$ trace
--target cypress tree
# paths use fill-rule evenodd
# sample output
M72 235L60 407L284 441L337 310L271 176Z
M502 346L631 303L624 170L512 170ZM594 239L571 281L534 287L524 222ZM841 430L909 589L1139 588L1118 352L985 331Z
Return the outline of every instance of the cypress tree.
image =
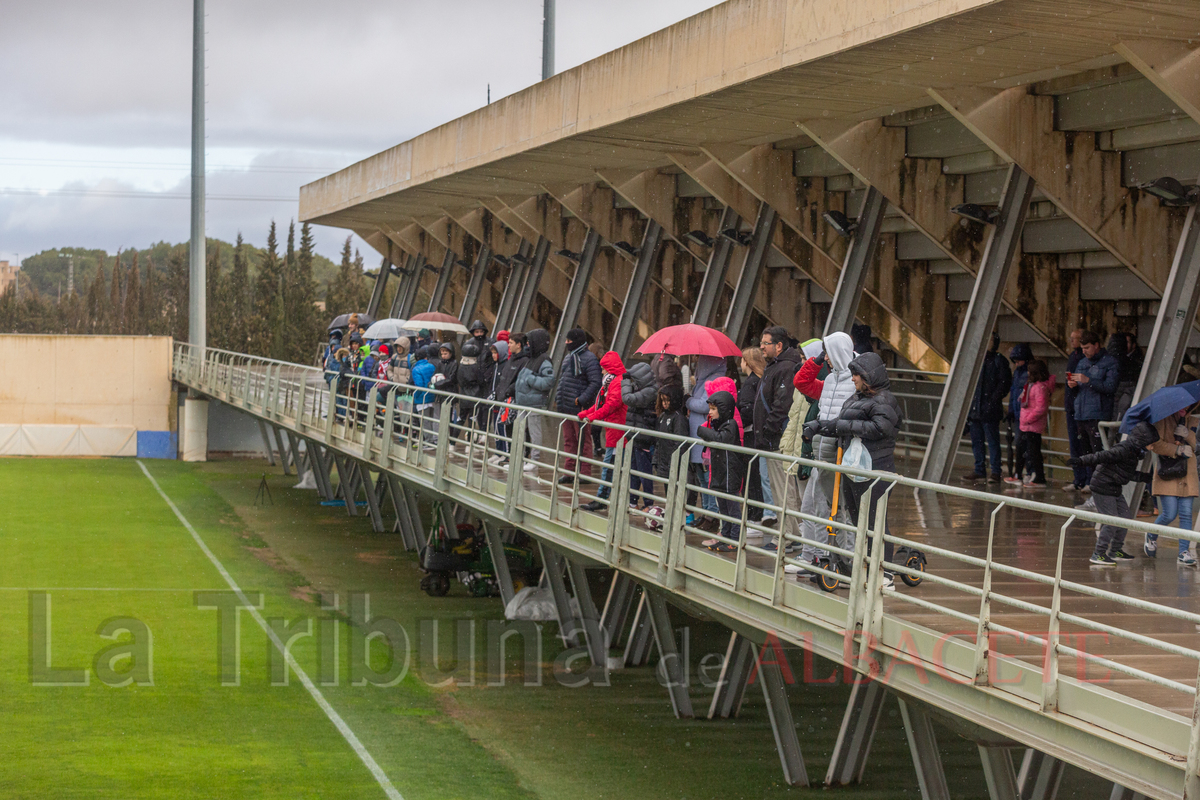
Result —
M283 310L282 297L282 266L278 254L276 224L272 220L267 241L267 251L260 265L256 285L252 318L256 335L252 339L250 352L257 355L274 356L277 347L282 345Z
M127 274L124 304L124 332L128 334L141 335L146 333L144 320L141 316L142 305L140 295L139 256L135 250L132 264Z
M122 284L122 272L119 250L114 262L109 295L109 304L106 315L109 323L107 333L114 334L119 334L123 332L124 315L123 310L121 282Z
M178 341L184 342L188 341L189 325L188 302L189 283L188 262L184 245L178 245L172 249L168 262L168 270L165 305L168 310L167 323L167 332Z
M250 317L253 305L251 296L247 261L242 234L239 231L234 251L232 270L226 283L228 299L228 308L229 318L225 321L230 331L229 340L229 349L238 352L248 352L250 333Z
M221 273L220 248L219 243L213 242L211 247L207 252L206 277L206 314L207 346L226 350L228 346L228 313L225 308L226 296Z

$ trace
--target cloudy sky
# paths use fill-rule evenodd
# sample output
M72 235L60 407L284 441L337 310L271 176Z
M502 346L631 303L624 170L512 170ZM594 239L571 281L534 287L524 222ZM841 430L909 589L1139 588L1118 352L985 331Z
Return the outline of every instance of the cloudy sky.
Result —
M271 218L283 224L296 216L299 186L485 104L488 84L495 100L541 79L542 0L442 0L438 2L359 0L207 0L207 234L231 241L240 229L248 241L262 245ZM0 260L14 260L54 246L125 248L188 239L192 3L188 0L50 0L6 3L0 37L0 183ZM557 0L557 69L562 71L717 4L711 0ZM318 251L335 258L346 232L318 228ZM370 262L375 253L359 242Z

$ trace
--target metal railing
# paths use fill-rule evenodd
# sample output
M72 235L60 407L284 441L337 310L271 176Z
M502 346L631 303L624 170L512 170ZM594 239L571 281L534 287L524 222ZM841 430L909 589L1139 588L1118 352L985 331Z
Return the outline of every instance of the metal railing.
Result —
M639 578L739 613L758 624L790 624L836 637L843 663L861 671L872 656L936 673L941 680L973 686L991 698L1006 700L1011 713L1036 713L1142 746L1158 762L1195 780L1200 768L1200 708L1194 679L1200 664L1200 616L1177 598L1145 599L1063 575L1068 539L1103 524L1195 542L1200 536L1192 531L918 480L893 473L863 472L834 465L599 422L593 424L623 436L607 457L582 458L564 448L564 427L578 422L572 416L350 376L330 376L314 368L177 343L174 358L174 378L351 456L471 501L483 513L499 515L605 564L638 572ZM697 445L758 462L763 470L775 461L792 477L772 505L751 499L747 480L736 496L693 482L692 452ZM804 466L863 480L862 487L886 486L872 511L870 490L844 520L802 512L796 494L806 486L794 476ZM1018 519L1053 520L1052 569L1039 571L1013 563L1010 526ZM953 501L986 526L986 550L935 545L913 522L919 519L926 529L954 529ZM727 555L708 551L696 539L713 535L692 523L701 514L744 530ZM667 475L634 470L635 449L648 439L671 450ZM785 545L806 543L847 560L848 571L802 563ZM797 571L839 582L847 594L825 594L788 574ZM1122 692L1089 682L1089 669L1121 676ZM918 548L939 566L928 573L904 557ZM884 574L923 579L917 589L888 586ZM889 511L908 510L903 531L889 532ZM1102 652L1086 647L1093 634L1116 646ZM755 521L762 511L778 516L777 530ZM707 497L727 501L723 512L706 511ZM819 532L816 540L794 535L806 523ZM839 548L830 535L839 531L849 543ZM886 561L887 544L905 556ZM922 649L926 642L939 642L940 654Z

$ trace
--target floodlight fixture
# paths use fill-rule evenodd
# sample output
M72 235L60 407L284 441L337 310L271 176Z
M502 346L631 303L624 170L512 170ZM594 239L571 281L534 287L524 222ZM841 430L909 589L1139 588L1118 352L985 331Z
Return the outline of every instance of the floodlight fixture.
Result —
M519 253L516 253L511 258L512 262L521 264L526 266L530 264L529 258Z
M742 246L747 246L753 241L753 233L740 231L736 228L728 228L721 231L720 235Z
M974 203L957 204L951 208L952 213L969 220L988 225L995 225L999 219L1000 213L999 208L994 206L986 206Z
M493 259L497 262L506 267L510 267L512 263L508 257L502 255L496 254L498 255L493 255Z
M571 261L578 263L581 259L581 254L564 248L556 251L556 255L566 258Z
M466 269L471 269L474 265L472 263L464 259L456 259L454 263Z
M840 236L844 238L849 238L856 230L858 226L858 221L849 219L843 212L835 210L830 210L823 214L824 221Z
M1195 204L1200 198L1200 186L1185 187L1181 182L1171 176L1164 176L1150 182L1139 185L1136 187L1158 198L1161 205L1171 207L1180 207Z
M714 243L713 239L701 230L693 230L683 235L683 239L689 242L693 243L702 247L709 248L713 247Z

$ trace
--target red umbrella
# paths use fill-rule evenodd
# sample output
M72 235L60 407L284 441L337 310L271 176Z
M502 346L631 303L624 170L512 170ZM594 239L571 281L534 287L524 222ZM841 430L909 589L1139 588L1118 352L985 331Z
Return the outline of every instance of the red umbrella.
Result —
M470 332L458 319L448 314L437 312L424 312L411 317L406 322L406 327L411 329L424 328L431 330L440 330L466 334Z
M660 329L643 342L638 352L649 355L661 353L676 355L703 355L716 357L741 356L742 351L727 335L715 329L695 324L684 324Z

